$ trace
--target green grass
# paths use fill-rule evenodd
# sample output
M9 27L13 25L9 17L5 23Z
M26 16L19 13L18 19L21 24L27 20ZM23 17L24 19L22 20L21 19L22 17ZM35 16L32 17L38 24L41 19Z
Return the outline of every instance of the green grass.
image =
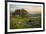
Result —
M31 16L30 18L28 17L24 17L18 16L20 17L11 16L10 19L10 29L18 29L29 28L40 28L41 26L41 18L40 20L41 17L37 15L38 16ZM32 22L29 22L30 21Z
M27 17L21 18L23 17L17 17L13 16L15 17L11 17L10 22L10 27L13 28L18 28L16 29L21 28L23 28L25 26L20 23L25 23L29 21L29 18Z

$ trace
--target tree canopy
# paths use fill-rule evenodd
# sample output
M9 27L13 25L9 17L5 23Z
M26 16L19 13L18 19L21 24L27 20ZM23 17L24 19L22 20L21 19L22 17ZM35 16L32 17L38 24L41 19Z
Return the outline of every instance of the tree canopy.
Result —
M14 13L11 15L16 15L14 16L18 15L21 16L25 16L29 13L24 9L16 9Z

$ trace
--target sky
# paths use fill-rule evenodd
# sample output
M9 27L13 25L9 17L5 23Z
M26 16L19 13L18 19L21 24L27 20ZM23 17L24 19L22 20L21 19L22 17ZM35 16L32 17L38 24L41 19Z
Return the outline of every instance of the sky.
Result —
M20 3L22 4L18 3L20 4L10 4L10 11L13 12L17 9L23 9L27 10L28 13L33 14L41 13L41 6L37 5L33 5L27 4Z

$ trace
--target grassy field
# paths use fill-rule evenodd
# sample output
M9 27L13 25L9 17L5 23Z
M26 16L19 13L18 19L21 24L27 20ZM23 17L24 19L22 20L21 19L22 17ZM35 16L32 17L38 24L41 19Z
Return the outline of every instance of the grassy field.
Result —
M19 29L30 28L40 28L41 26L41 16L39 15L34 15L33 17L33 15L30 17L24 17L18 16L20 17L12 16L10 18L10 29Z

